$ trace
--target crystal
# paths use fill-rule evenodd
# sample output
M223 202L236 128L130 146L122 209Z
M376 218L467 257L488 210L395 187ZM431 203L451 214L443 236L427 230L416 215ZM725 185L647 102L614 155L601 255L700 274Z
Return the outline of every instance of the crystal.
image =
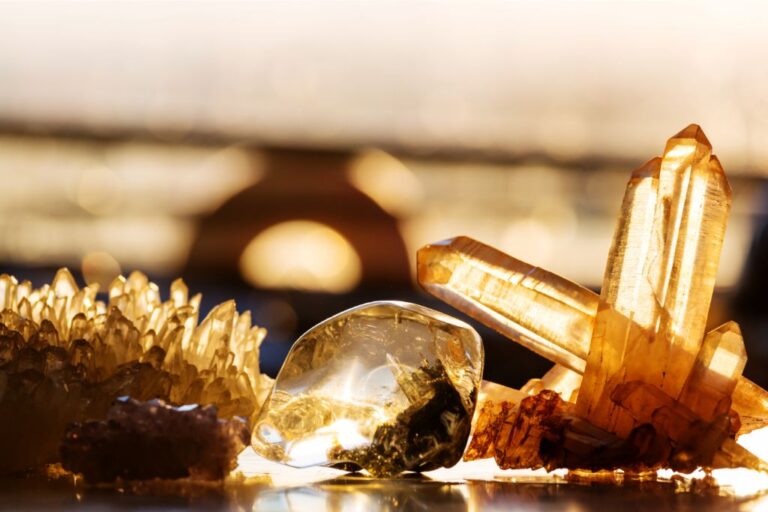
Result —
M590 290L564 278L521 262L492 247L467 237L462 236L424 246L417 253L418 282L426 291L511 339L548 358L570 373L570 378L577 380L585 368L599 296ZM740 375L733 393L731 405L741 418L741 434L768 424L768 392ZM531 315L531 303L548 308L537 309L537 315ZM526 278L507 279L525 272Z
M439 312L413 304L393 301L383 301L360 305L328 319L309 330L295 342L278 375L271 395L262 409L254 426L252 444L256 452L272 460L298 467L314 465L340 465L347 468L362 468L377 476L393 475L406 470L422 471L455 464L461 457L470 429L483 370L483 348L478 334L468 325Z
M625 436L634 425L632 419L617 409L610 397L615 387L624 381L642 380L661 389L672 397L679 397L701 347L731 200L731 192L719 161L711 155L711 146L699 127L691 125L668 141L663 158L650 161L633 174L628 185L606 271L583 381L577 402L577 412L597 425Z
M768 465L743 447L736 443L732 436L737 428L726 411L710 422L704 421L691 410L656 387L641 381L629 381L621 384L614 390L612 400L626 410L638 424L653 426L656 433L667 436L674 444L674 450L670 457L670 466L676 469L689 472L701 466L718 467L744 467L761 471L768 471Z
M82 474L88 483L111 482L117 479L133 480L189 478L197 480L221 480L237 466L237 455L248 445L249 431L244 421L238 418L228 420L218 419L215 406L192 406L172 407L159 400L141 402L121 396L108 411L106 419L72 424L67 428L61 445L62 465L66 470Z
M731 321L711 331L706 335L691 372L678 400L705 421L711 421L721 414L727 414L732 405L732 396L745 365L747 357L740 329L736 322Z
M491 445L502 468L529 464L550 467L555 464L592 469L607 461L617 467L665 464L690 469L692 464L759 466L757 457L735 447L734 435L768 422L766 391L740 377L747 357L738 327L733 321L704 335L732 194L719 160L711 154L711 145L699 127L693 124L668 140L663 156L650 160L633 173L628 183L600 295L464 237L423 247L418 254L418 280L426 290L556 363L549 376L529 382L521 391L529 397L484 404L476 424L489 432L477 431L468 455L489 455ZM744 423L739 414L750 417Z
M540 355L581 373L585 366L598 298L593 292L556 275L518 260L482 243L463 236L428 245L419 250L417 256L418 281L425 290Z
M171 284L171 300L161 301L158 287L139 272L115 279L108 289L108 303L97 299L98 285L79 288L69 270L60 269L51 283L35 290L28 281L20 283L12 276L0 275L0 419L0 473L24 470L59 461L59 443L68 423L104 419L114 399L124 395L141 400L160 398L172 404L215 404L221 418L243 417L250 419L262 403L271 385L270 379L259 372L258 350L266 330L251 324L250 313L237 314L233 302L217 305L198 327L200 295L189 298L186 286L180 279Z

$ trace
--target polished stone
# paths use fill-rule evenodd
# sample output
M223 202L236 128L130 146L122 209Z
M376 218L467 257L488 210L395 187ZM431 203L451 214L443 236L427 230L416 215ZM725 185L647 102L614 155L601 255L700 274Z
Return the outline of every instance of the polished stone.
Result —
M454 464L460 459L468 437L483 370L483 347L478 334L468 325L441 313L417 305L391 301L365 304L343 312L314 327L295 342L276 380L274 389L256 421L253 434L253 448L269 459L300 467L316 465L343 465L349 468L363 468L375 475L392 475L407 470L421 471Z

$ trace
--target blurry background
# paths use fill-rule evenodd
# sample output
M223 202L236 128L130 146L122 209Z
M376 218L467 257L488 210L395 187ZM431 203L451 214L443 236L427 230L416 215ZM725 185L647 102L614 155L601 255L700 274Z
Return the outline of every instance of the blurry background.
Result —
M274 375L296 335L333 313L371 299L400 299L418 302L464 317L418 291L413 281L415 251L423 244L464 233L598 290L628 172L662 151L666 139L693 121L702 125L727 171L735 196L711 319L712 326L733 317L741 321L750 356L746 374L764 384L768 358L768 308L764 299L768 277L768 237L761 237L763 220L768 218L768 7L759 3L659 2L473 2L464 4L415 2L4 2L0 8L0 270L43 284L63 264L77 271L81 281L108 283L115 275L141 269L164 286L179 274L204 295L204 309L232 296L271 331L263 350L264 368ZM549 368L548 363L474 323L487 341L487 378L517 385Z

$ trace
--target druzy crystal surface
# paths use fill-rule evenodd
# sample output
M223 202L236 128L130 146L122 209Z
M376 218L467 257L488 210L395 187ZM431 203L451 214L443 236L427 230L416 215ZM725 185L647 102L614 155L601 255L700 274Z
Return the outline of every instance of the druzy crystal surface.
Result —
M51 283L35 290L28 281L20 282L8 275L0 275L0 455L0 473L23 470L58 461L60 440L68 423L105 418L112 403L118 396L129 396L139 400L162 399L171 404L215 404L222 418L251 417L263 401L271 381L259 373L258 354L266 330L252 325L249 312L238 314L233 300L217 305L198 325L200 294L189 298L186 285L180 280L172 282L169 300L161 301L159 288L142 274L134 271L128 278L117 277L108 289L108 302L97 300L97 286L78 287L69 271L61 269Z
M684 468L693 461L700 465L764 467L761 461L734 443L732 437L768 423L768 393L741 376L747 358L738 326L733 321L704 334L732 194L721 166L699 126L691 125L670 139L661 157L650 160L633 173L628 183L600 295L556 275L520 261L464 236L422 248L418 255L418 280L426 290L557 364L550 373L523 388L524 398L515 392L495 396L483 408L468 458L494 456L502 467L525 465L581 467L592 469L600 467L665 466ZM534 451L515 441L520 438L531 440L542 439Z
M418 471L453 465L461 458L469 433L483 371L483 348L478 334L468 325L439 312L409 303L387 301L365 304L343 312L317 325L298 339L288 355L254 427L251 444L258 453L270 459L294 466L333 465L349 468L362 468L377 476L393 475L407 470Z
M240 418L226 420L217 418L216 406L187 405L176 408L157 400L142 402L122 396L113 404L104 420L93 420L68 426L61 446L62 466L69 471L82 474L88 482L111 482L118 478L131 480L191 478L197 480L219 480L227 476L237 465L237 456L249 442L249 431L244 420Z

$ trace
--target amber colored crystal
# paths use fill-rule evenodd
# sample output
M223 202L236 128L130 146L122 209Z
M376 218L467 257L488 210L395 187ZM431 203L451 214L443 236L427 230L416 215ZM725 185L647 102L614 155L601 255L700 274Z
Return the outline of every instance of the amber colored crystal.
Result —
M596 470L622 468L626 470L641 471L660 466L669 459L672 447L667 439L655 435L655 431L647 425L636 429L626 440L591 424L573 413L574 405L561 399L559 394L551 390L544 390L518 400L512 399L486 404L471 442L464 458L468 460L493 457L501 469L545 468L549 470L561 467L576 469Z
M566 401L571 402L575 402L577 394L582 382L582 375L560 365L555 365L541 379L532 379L525 384L520 390L527 395L534 395L544 390L550 390L556 392Z
M115 279L108 289L108 303L97 299L97 285L79 288L68 270L60 269L51 283L34 290L28 281L20 282L10 275L0 275L0 440L0 473L27 469L58 461L58 444L68 422L104 418L116 397L127 396L140 400L159 398L173 404L216 404L220 417L242 416L248 419L259 408L270 388L271 380L259 372L259 346L266 333L264 329L251 324L250 312L238 314L232 300L215 307L198 326L200 294L189 298L186 285L180 280L172 282L169 300L162 301L158 287L139 272Z
M633 426L633 421L610 400L611 392L623 381L640 380L658 387L671 396L678 397L690 373L702 342L730 205L731 192L719 162L711 154L711 146L698 127L692 125L670 139L661 160L654 159L634 173L627 188L614 240L609 255L585 373L576 408L577 412L597 425L625 436Z
M580 372L584 370L598 299L593 292L554 274L516 259L470 238L462 236L428 245L419 250L417 256L418 281L422 287L432 294L523 345L527 348L561 365Z
M629 381L621 384L614 389L612 400L630 414L638 424L652 425L657 432L668 437L677 447L672 463L682 470L690 471L700 466L721 467L743 467L768 472L768 465L732 439L733 428L731 419L727 413L720 414L712 422L703 421L691 410L656 387L641 381Z
M731 321L709 332L705 337L692 371L684 387L679 399L681 403L690 409L699 417L707 421L711 421L721 414L727 414L732 405L732 395L746 363L747 356L739 326L736 322Z
M663 156L648 161L633 173L626 189L600 295L474 241L462 237L424 247L418 253L418 281L428 291L557 364L545 378L532 380L520 391L532 396L482 404L470 457L493 454L501 467L564 465L579 468L665 466L689 470L697 466L744 466L764 470L767 466L734 442L734 435L768 423L768 393L741 376L747 357L737 324L730 322L704 336L731 200L731 191L719 160L711 154L711 145L699 127L693 124L668 140Z
M571 379L578 380L578 374L583 372L591 338L594 319L598 309L599 296L590 290L564 278L521 262L492 247L463 236L425 246L418 251L417 260L419 284L428 292L513 340L557 363L566 372L570 369ZM732 407L740 415L742 422L741 434L768 424L768 392L741 375L733 392ZM525 267L534 269L544 283L527 287L521 286L521 280L508 280L503 277ZM539 302L539 295L541 303L554 309L551 313L545 310L540 317L529 314L528 302ZM557 290L561 298L566 297L570 300L553 300L553 290ZM536 339L544 339L543 350L536 349ZM583 301L574 305L575 300ZM538 295L531 296L531 291Z

